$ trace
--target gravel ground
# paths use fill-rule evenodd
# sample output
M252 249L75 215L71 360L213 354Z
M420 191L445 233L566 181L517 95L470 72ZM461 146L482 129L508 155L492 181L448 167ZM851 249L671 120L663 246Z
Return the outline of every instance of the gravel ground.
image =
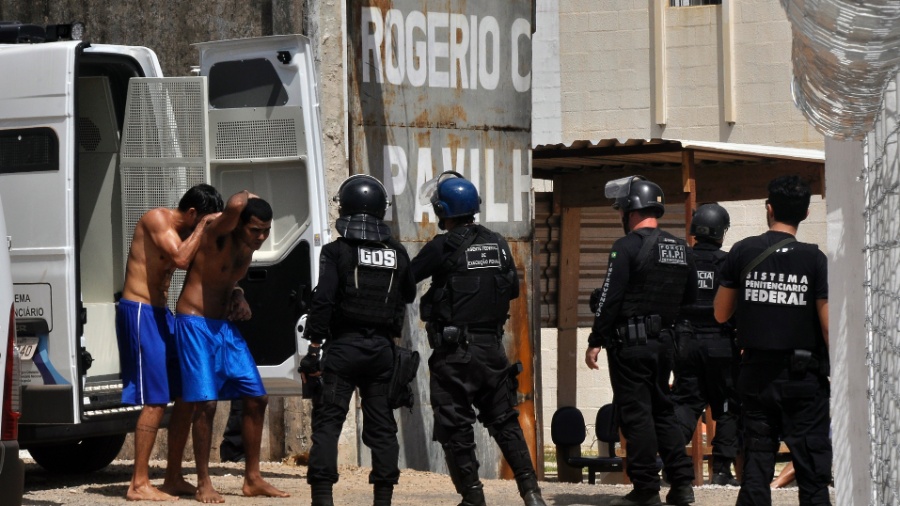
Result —
M26 459L26 476L24 506L44 506L63 505L86 506L120 504L131 504L124 499L131 473L131 462L115 461L104 470L87 475L54 475L45 472L30 459ZM262 468L264 477L275 486L291 494L287 499L242 497L241 490L243 465L232 463L211 463L213 482L228 504L247 506L278 505L309 505L309 489L305 481L307 467L280 463L263 463ZM458 497L446 475L403 469L399 484L395 490L393 505L399 506L454 506L458 504ZM626 494L630 488L619 485L564 484L550 480L541 484L547 504L552 506L605 505L614 497ZM344 506L368 506L372 504L371 487L367 482L368 468L341 467L341 481L335 486L335 503ZM514 482L503 480L484 480L488 505L521 505ZM695 489L696 505L733 505L738 493L737 488L706 486ZM790 488L773 491L773 506L799 505L796 488ZM161 484L164 471L164 462L154 461L151 465L151 477L156 485ZM185 471L190 482L197 481L193 462L185 462ZM187 504L194 503L188 497L178 501Z

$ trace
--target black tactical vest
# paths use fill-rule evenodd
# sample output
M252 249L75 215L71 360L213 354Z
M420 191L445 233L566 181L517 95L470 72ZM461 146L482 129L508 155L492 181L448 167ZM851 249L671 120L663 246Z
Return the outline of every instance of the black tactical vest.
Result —
M482 327L486 330L503 324L508 316L513 283L518 283L514 271L510 267L512 263L499 235L481 226L477 225L449 232L445 248L450 251L450 260L455 258L455 262L446 266L446 284L434 290L434 320L459 326ZM471 234L477 234L472 241Z
M629 282L625 292L621 313L622 317L661 315L665 326L672 324L679 312L685 286L690 273L687 261L687 245L684 241L660 231L652 245L645 242L652 240L654 229L642 228L634 232L643 237L645 243L637 260L638 266L630 272Z
M681 316L686 319L690 320L695 327L710 328L718 328L722 326L715 321L713 304L719 279L720 268L727 254L719 249L714 250L694 247L693 256L697 273L698 288L696 301L692 304L683 306Z
M360 241L349 241L343 238L338 238L341 248L338 272L341 284L338 316L354 322L379 326L396 326L402 317L405 306L400 293L400 273L405 272L409 263L408 256L400 244L391 238L384 242Z

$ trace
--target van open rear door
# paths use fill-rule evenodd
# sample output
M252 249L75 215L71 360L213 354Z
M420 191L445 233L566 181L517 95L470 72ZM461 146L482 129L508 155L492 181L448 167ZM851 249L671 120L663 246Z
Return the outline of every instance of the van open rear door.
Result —
M126 224L135 225L129 217L160 205L173 206L179 195L192 185L205 180L216 187L225 198L245 188L271 203L274 213L271 235L254 259L246 279L241 282L254 315L250 321L238 324L253 353L270 395L301 394L297 368L303 345L297 329L318 275L318 257L322 244L329 240L324 191L324 172L313 63L308 41L300 36L279 36L198 44L201 55L201 78L133 79L129 93L121 155ZM129 155L129 130L143 124L134 146L146 146ZM183 277L174 278L171 293L172 303L180 290ZM169 201L147 198L159 191L171 193ZM148 159L145 154L168 150L168 155ZM127 182L135 177L133 188Z

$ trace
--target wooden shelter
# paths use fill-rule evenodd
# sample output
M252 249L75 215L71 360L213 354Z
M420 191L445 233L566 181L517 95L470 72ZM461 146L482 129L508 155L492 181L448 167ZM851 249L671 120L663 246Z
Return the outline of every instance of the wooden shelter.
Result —
M688 237L692 212L699 203L762 199L767 197L767 183L778 175L797 174L809 181L814 194L824 195L824 151L727 143L658 139L608 139L597 142L577 141L569 145L541 145L534 148L532 154L533 178L552 180L554 191L535 194L535 278L541 281L535 285L535 307L540 307L540 326L558 328L558 387L557 406L576 405L577 368L572 366L572 358L584 355L585 343L577 341L577 328L591 325L593 316L587 307L590 292L602 284L611 244L623 234L618 215L603 194L606 181L635 174L643 175L661 186L666 196L667 208L662 224L669 232Z

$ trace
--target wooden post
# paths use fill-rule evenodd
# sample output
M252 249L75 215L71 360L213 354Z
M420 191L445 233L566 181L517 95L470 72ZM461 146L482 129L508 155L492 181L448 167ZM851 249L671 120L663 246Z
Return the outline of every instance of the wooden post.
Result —
M693 481L693 486L702 486L704 481L703 476L702 464L703 464L703 453L702 430L703 422L702 417L697 424L691 443L691 459L695 477Z
M694 150L686 149L682 151L682 173L683 191L685 194L685 238L689 245L693 246L694 241L690 233L691 224L693 212L696 208L696 185L694 161Z
M716 424L712 414L711 407L707 406L704 414L704 418L706 427L706 440L704 443L704 455L709 455L707 463L707 474L711 480L714 475L714 463L712 453L713 443L716 433Z
M577 406L577 372L584 342L579 344L577 337L578 321L578 305L580 262L581 209L561 207L561 197L565 185L560 180L556 180L554 186L554 213L559 212L561 216L560 225L561 232L560 241L558 301L557 312L558 325L557 362L557 408L565 406ZM569 467L564 465L565 456L557 455L558 479L562 482L582 482L582 470ZM580 448L575 451L579 454L569 456L580 456Z

